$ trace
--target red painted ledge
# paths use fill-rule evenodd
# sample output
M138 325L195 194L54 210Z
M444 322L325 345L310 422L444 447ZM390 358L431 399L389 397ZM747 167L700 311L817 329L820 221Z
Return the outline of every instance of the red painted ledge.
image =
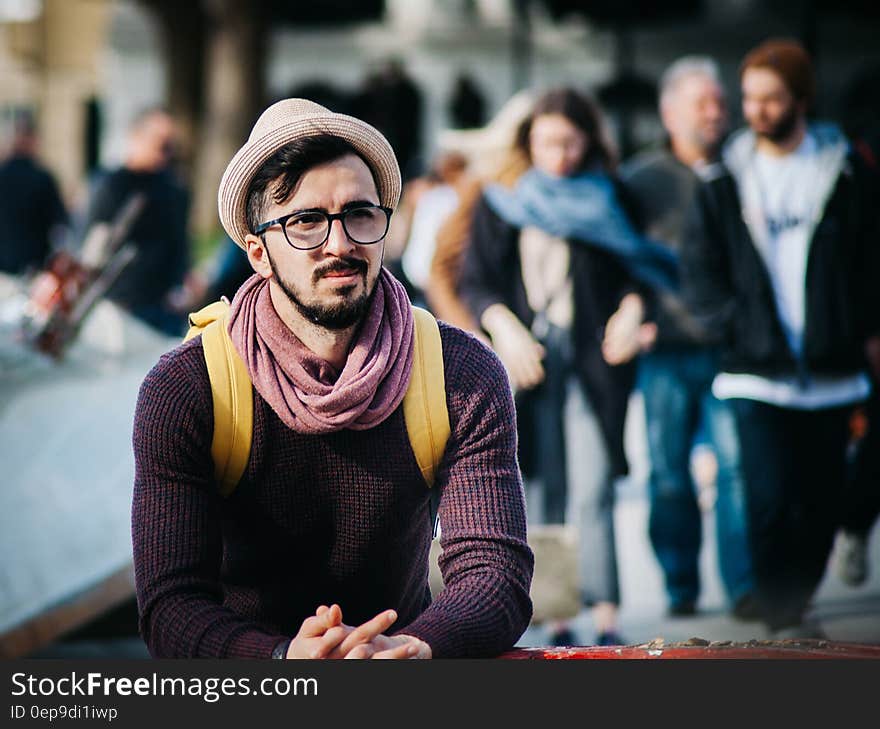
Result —
M579 660L602 659L872 659L880 660L880 645L846 643L823 640L792 639L779 641L755 640L744 642L719 641L711 642L699 638L679 643L666 643L661 640L634 646L608 646L515 648L503 654L498 658L516 660Z

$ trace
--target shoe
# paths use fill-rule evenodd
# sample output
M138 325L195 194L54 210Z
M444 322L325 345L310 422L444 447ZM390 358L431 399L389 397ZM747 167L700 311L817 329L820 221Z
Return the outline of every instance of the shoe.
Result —
M549 639L550 644L555 647L569 647L577 645L578 641L574 632L568 627L564 627L556 630L550 634Z
M697 613L696 605L695 601L689 600L671 603L667 611L668 616L674 618L692 616Z
M758 601L752 593L746 593L737 600L731 612L733 617L741 621L753 621L760 620L763 615Z
M627 644L620 634L613 630L608 631L604 631L597 634L595 646L622 646Z
M867 555L868 541L866 536L845 530L839 530L832 556L832 569L841 581L850 586L858 586L864 584L868 576Z

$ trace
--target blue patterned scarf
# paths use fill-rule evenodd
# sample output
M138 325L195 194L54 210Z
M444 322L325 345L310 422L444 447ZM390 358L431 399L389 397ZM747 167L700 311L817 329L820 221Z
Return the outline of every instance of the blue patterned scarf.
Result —
M628 219L617 198L613 181L608 175L600 172L589 172L562 178L549 175L532 167L519 179L513 190L497 185L486 186L485 195L491 209L505 221L518 228L536 227L553 236L593 246L614 254L633 278L654 289L673 291L678 290L678 263L676 255L666 247L639 234Z

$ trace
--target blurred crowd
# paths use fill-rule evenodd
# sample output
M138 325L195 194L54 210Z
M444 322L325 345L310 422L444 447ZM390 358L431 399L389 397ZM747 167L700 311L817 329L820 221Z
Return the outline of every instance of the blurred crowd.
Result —
M486 123L482 94L466 76L459 78L448 108L453 128L442 134L427 173L418 173L422 104L418 89L396 62L376 74L356 97L342 99L329 88L297 89L294 94L361 117L381 129L395 147L408 183L387 239L385 264L405 283L413 300L493 348L507 370L517 403L521 468L531 497L530 529L563 524L577 531L580 603L592 611L596 644L625 644L616 620L621 601L613 519L616 481L628 472L623 432L634 390L642 393L649 460L649 539L663 571L669 616L694 615L701 591L699 565L704 509L715 510L719 570L733 616L762 622L779 637L821 637L821 630L804 619L812 597L829 564L851 586L867 579L867 538L880 510L880 399L880 216L877 209L877 132L849 139L834 122L814 120L815 82L811 58L797 42L772 39L745 54L739 73L744 128L731 131L728 93L712 58L684 56L664 71L659 83L659 115L666 134L663 143L620 161L601 107L582 89L566 87L520 92ZM194 269L187 230L189 194L173 170L176 125L166 110L149 108L132 121L125 162L93 180L86 210L67 212L50 174L38 162L33 121L18 120L12 150L0 169L0 271L20 275L41 268L64 240L84 241L95 226L120 224L120 213L135 196L144 203L124 234L138 251L106 295L138 318L173 337L184 333L185 313L221 296L232 297L251 270L232 241L222 241L209 268ZM578 643L564 615L549 624L554 644Z

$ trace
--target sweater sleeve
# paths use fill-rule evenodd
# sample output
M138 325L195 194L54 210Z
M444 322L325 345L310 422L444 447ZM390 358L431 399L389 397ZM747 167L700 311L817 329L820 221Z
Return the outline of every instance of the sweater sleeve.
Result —
M271 628L253 623L224 606L220 578L222 551L220 517L221 500L213 480L210 447L213 425L211 394L200 340L195 340L164 356L143 381L136 406L133 440L136 467L132 511L132 533L140 631L153 657L269 658L274 647L286 637Z
M444 337L448 405L452 431L434 488L442 488L439 509L442 553L439 561L445 587L428 609L400 632L417 636L429 644L436 658L494 656L512 647L526 629L533 613L529 594L534 562L527 542L524 496L517 456L517 440L513 400L505 371L493 352L473 338L458 331Z
M682 241L681 264L683 297L686 305L713 342L721 342L727 339L736 304L736 296L733 286L727 248L721 232L722 222L718 218L712 197L713 190L708 182L699 186L696 197L687 214Z

